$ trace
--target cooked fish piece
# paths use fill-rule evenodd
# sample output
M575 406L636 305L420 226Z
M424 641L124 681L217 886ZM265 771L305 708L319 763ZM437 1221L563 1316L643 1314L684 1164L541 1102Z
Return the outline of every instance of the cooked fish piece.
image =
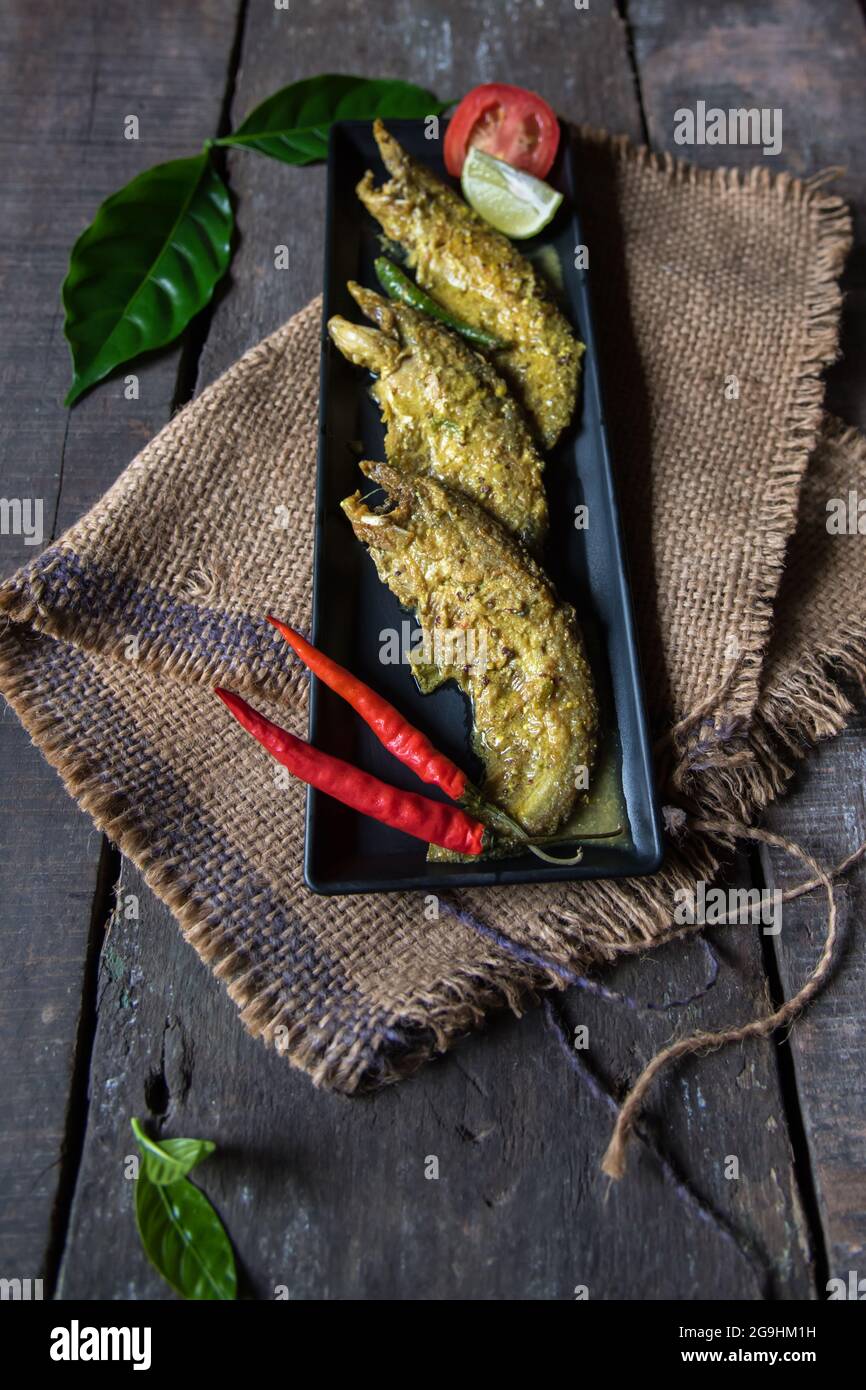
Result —
M457 317L502 339L510 346L493 354L493 362L529 415L543 447L551 448L574 414L583 346L552 299L541 275L505 236L494 230L454 192L417 161L411 159L378 119L373 129L390 180L377 190L369 170L356 188L359 197L389 237L404 247L419 284Z
M548 517L542 478L543 462L534 445L523 414L492 366L456 334L406 305L390 303L381 296L350 281L349 289L361 309L378 327L372 330L335 315L327 325L332 339L348 359L379 375L372 389L387 427L385 446L389 461L402 468L427 472L476 500L535 552L542 548Z
M572 607L559 601L548 580L522 547L484 509L430 477L409 473L388 464L363 462L361 471L384 489L392 506L388 511L371 511L358 493L341 503L358 538L368 546L380 577L405 607L414 609L422 627L426 652L444 679L453 678L471 700L476 749L486 768L485 794L533 834L553 833L568 817L594 763L597 741L597 704L590 670Z

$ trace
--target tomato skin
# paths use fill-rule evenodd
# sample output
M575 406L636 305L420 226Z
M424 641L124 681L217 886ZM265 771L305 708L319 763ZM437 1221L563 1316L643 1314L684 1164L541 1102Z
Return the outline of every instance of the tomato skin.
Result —
M543 179L553 164L560 138L559 124L554 111L544 99L527 89L507 84L491 83L475 87L462 99L450 120L445 138L444 154L447 171L454 177L459 177L469 147L473 144L512 165Z

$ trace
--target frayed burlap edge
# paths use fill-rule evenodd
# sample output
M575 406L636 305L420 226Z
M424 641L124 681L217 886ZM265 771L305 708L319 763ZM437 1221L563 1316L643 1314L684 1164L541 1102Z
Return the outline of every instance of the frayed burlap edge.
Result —
M277 988L225 935L208 904L196 901L170 865L155 859L122 793L106 786L84 755L71 750L65 730L52 716L40 712L40 685L20 669L20 637L13 636L13 624L5 618L0 636L0 687L32 739L58 771L67 790L107 836L138 865L148 886L176 917L185 938L226 987L248 1032L285 1054L318 1084L350 1095L411 1076L435 1051L443 1052L493 1009L508 1007L518 1016L546 989L566 989L582 970L590 970L676 939L680 936L663 904L699 878L711 881L736 837L730 834L694 835L685 813L677 804L666 805L667 863L653 880L630 880L627 895L619 882L592 884L609 901L606 912L596 896L590 916L560 908L539 940L537 951L516 945L494 929L489 929L490 956L471 968L458 968L426 993L423 1007L403 1008L382 1021L382 1031L401 1029L408 1043L400 1053L378 1047L376 1070L342 1049L339 1033L333 1030L324 1052L310 1043L308 1021L302 1017L289 1022ZM841 731L853 708L839 682L866 683L866 633L848 628L826 648L803 659L797 670L763 692L749 735L750 764L698 773L700 814L751 819L777 794L811 745ZM485 926L445 899L442 908L486 935Z
M122 503L129 487L135 484L135 458L95 504L49 547L53 560L37 571L33 564L0 582L0 615L59 640L65 640L100 657L125 660L126 633L115 634L107 644L95 620L48 606L42 601L52 570L66 552L75 553L77 541L86 541L94 518ZM252 659L244 672L201 653L189 653L178 640L142 637L137 660L142 670L195 684L212 685L224 683L229 676L239 693L261 692L281 697L304 680L295 664L275 669ZM283 341L292 329L301 330L309 319L321 323L322 295L317 296L285 323L251 348L177 411L137 457L150 453L156 440L182 438L186 416L193 411L219 412L222 402L243 390L249 373L256 373L278 360L285 349ZM214 583L214 576L198 573L204 591ZM316 436L313 424L309 443L310 457L315 458ZM281 640L271 632L274 646L278 648ZM27 585L15 583L23 573Z
M718 689L701 702L700 716L708 706L713 711L720 734L712 754L702 756L702 771L741 768L758 748L744 747L740 735L757 709L764 658L773 623L773 606L784 568L785 549L796 522L799 494L810 456L817 443L822 418L825 387L822 374L838 357L842 293L838 281L853 242L853 219L843 198L821 191L841 171L830 167L805 180L785 172L775 173L761 165L745 171L733 168L704 169L670 155L632 144L627 134L613 137L593 126L576 126L579 137L597 148L612 149L620 163L650 168L683 186L710 184L722 190L774 192L780 201L808 207L816 216L817 249L812 261L804 308L804 348L792 394L783 437L760 502L760 523L766 540L760 582L746 611L748 638L738 655L732 657ZM687 775L691 753L687 745L681 756L679 776ZM680 723L691 723L691 714Z
M846 687L856 687L866 697L866 634L848 628L823 653L805 655L797 671L785 672L778 684L769 686L761 695L744 740L743 761L730 760L684 778L683 788L691 794L703 817L732 816L747 822L784 792L799 763L817 743L841 733L856 707L846 692Z
M840 734L857 707L848 692L866 699L866 631L860 619L845 622L817 652L800 651L796 666L781 661L777 671L770 662L749 727L740 740L741 760L733 756L728 763L686 771L678 779L678 787L688 796L698 814L712 818L733 816L748 823L783 792L800 762L817 743ZM866 470L866 440L858 429L832 417L825 417L825 437L830 444L856 453L861 470Z
M459 967L425 991L423 1006L401 1007L381 1020L379 1041L396 1028L406 1036L404 1049L377 1047L375 1068L357 1056L358 1047L345 1049L339 1029L326 1023L316 1025L315 1038L305 1015L289 1020L288 1008L279 998L279 982L269 981L263 968L255 965L218 924L215 907L196 900L172 863L158 859L140 828L130 800L116 787L110 789L85 754L69 745L67 729L45 710L40 683L21 670L19 638L10 619L0 618L0 689L33 742L59 774L65 788L98 827L137 866L149 888L173 913L184 937L227 990L247 1031L290 1059L317 1085L350 1094L376 1089L411 1075L436 1052L445 1052L456 1039L479 1025L487 1012L507 1007L519 1017L544 988L565 987L554 968L541 963L520 962L492 942L485 958L468 967Z
M768 528L777 540L764 585L750 614L752 639L745 660L756 690L765 646L788 533L793 529L800 483L818 431L823 387L819 373L836 356L840 294L835 281L850 243L850 216L842 200L817 193L824 177L805 182L766 171L700 170L645 149L634 150L624 136L613 142L619 156L670 170L676 181L711 181L726 187L774 187L780 197L813 204L819 220L819 245L806 310L809 346L796 383L786 437L774 466L766 500ZM106 834L139 866L148 885L175 915L185 937L225 985L248 1031L274 1045L275 1031L285 1018L275 985L233 945L229 945L208 904L197 902L169 865L158 862L134 825L123 795L106 788L84 756L71 750L55 720L38 712L38 694L15 661L17 642L6 633L0 634L0 685L25 728L60 774L66 788ZM350 1092L397 1080L409 1074L430 1057L431 1043L442 1052L491 1008L508 1006L518 1014L540 988L564 988L570 981L555 964L540 957L521 959L492 942L489 959L439 982L422 1006L385 1021L417 1032L397 1058L380 1049L381 1064L374 1078L359 1066L352 1052L340 1054L338 1036L331 1037L324 1055L305 1041L306 1019L295 1021L283 1050L319 1084ZM577 923L583 948L570 962L590 965L662 944L677 934L666 929L661 910L630 941L622 928L621 884L610 886L619 899L614 932L606 944L600 924ZM57 638L81 639L77 625L28 602L23 604L7 591L2 597L7 616L26 621ZM788 746L800 756L806 751L798 706L782 702L761 715L779 748ZM706 841L687 835L680 846L687 871L710 877L718 864ZM823 703L842 711L845 699L828 672L836 658L831 652L815 671L825 670ZM171 650L143 658L150 669L177 675ZM731 702L731 712L743 718L754 709L755 700L740 690ZM195 672L194 679L211 682L214 672ZM751 750L757 761L762 744L759 736ZM640 917L640 883L638 889L634 918ZM830 732L842 726L833 718ZM675 818L669 828L678 834Z

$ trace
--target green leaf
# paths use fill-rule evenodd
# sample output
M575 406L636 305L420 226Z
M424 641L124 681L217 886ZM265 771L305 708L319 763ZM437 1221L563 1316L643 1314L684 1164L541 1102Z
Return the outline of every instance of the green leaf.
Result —
M334 121L347 119L372 120L377 116L385 118L413 118L441 114L452 102L442 103L429 91L406 82L389 79L373 79L327 74L299 81L283 88L256 107L235 131L219 140L217 144L243 146L293 165L303 165L326 159L329 128Z
M186 1178L167 1185L154 1183L143 1171L136 1182L136 1222L145 1252L159 1273L178 1294L189 1300L234 1300L237 1296L237 1278L233 1250L221 1221L207 1197Z
M210 1140L180 1138L157 1141L150 1138L143 1130L138 1120L133 1118L130 1125L141 1150L143 1159L142 1170L152 1182L163 1185L175 1182L184 1177L200 1162L215 1150L215 1144Z
M64 330L73 357L74 379L64 404L69 405L120 364L147 350L169 344L211 297L215 285L229 265L233 218L228 191L205 154L157 165L138 176L102 204L93 221L74 244L62 293L66 316Z

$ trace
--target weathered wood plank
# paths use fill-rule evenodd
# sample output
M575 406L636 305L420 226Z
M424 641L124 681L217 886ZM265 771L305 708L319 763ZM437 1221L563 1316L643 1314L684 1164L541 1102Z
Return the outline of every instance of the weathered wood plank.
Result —
M858 1269L862 1278L866 1245L866 1038L862 1019L866 990L866 941L861 928L866 912L866 864L861 862L837 886L840 943L834 977L789 1037L817 1200L825 1235L829 1275L847 1280L849 1270ZM842 861L866 836L866 716L860 715L841 736L816 749L799 774L791 795L769 811L768 827L810 850L820 863L829 865ZM782 933L774 943L784 997L794 994L812 970L822 948L827 911L825 895L820 892L785 904ZM796 862L774 850L763 855L768 884L785 890L802 881L803 872Z
M160 1132L211 1135L221 1151L200 1173L237 1243L247 1292L266 1299L282 1284L297 1298L571 1298L580 1283L600 1298L808 1296L811 1286L772 1056L714 1058L705 1072L682 1071L677 1092L660 1101L664 1149L698 1190L678 1180L675 1169L636 1149L630 1177L608 1200L598 1166L611 1124L610 1102L573 1069L569 1034L578 1021L590 1026L590 1062L618 1088L674 1026L689 1028L707 1016L702 1005L652 1016L580 994L518 1023L502 1018L411 1081L369 1100L351 1102L321 1093L242 1033L229 1000L182 942L170 917L126 864L122 891L141 897L142 923L116 922L104 957L88 1131L60 1290L66 1297L169 1297L137 1247L129 1188L121 1176L131 1113L149 1117ZM283 82L334 66L324 55L350 50L355 71L413 78L446 95L499 77L538 88L571 117L641 134L623 27L611 10L457 3L308 4L285 13L253 0L248 13L235 108L236 118ZM219 307L201 361L202 384L320 289L324 171L287 169L251 155L234 154L228 160L242 230L232 292ZM694 945L605 975L606 987L682 1000L706 982L709 961ZM756 943L723 945L726 963L706 1003L714 1019L756 1007L763 981ZM741 1181L725 1180L721 1162L731 1152L741 1159ZM274 245L290 245L290 271L274 271ZM439 1181L424 1180L428 1155L440 1159Z
M102 386L70 413L61 406L70 375L59 294L70 246L104 197L151 163L193 151L216 129L234 29L235 0L212 0L192 8L160 0L143 7L105 3L56 9L18 1L5 7L0 46L0 128L7 155L0 215L0 393L0 490L4 496L42 500L45 541L84 511L170 413L180 354L174 350L135 368L141 384L139 401L127 402L117 381ZM0 724L0 931L4 943L0 981L0 1034L4 1063L0 1232L3 1272L23 1277L43 1275L63 1171L62 1154L74 1116L68 1116L79 1026L87 1044L90 1030L82 1014L93 903L102 843L87 817L78 812L7 709ZM0 568L4 575L39 551L19 535L0 537ZM124 140L123 121L129 113L140 117L140 140Z
M695 1026L694 1009L651 1016L580 994L519 1021L501 1017L410 1081L367 1100L351 1101L319 1092L239 1029L231 1002L191 952L180 947L175 925L125 863L121 895L140 894L142 922L116 920L103 956L87 1139L59 1290L62 1298L171 1298L139 1249L123 1158L133 1151L128 1116L147 1116L157 1132L215 1136L220 1150L195 1176L217 1206L236 1244L246 1295L269 1300L282 1285L294 1299L570 1299L580 1284L596 1299L809 1297L809 1272L769 1054L757 1048L746 1058L728 1053L683 1071L660 1103L662 1163L636 1142L629 1177L609 1197L598 1167L612 1121L611 1105L571 1063L579 1058L615 1084L634 1070L636 1055L665 1040L673 1026ZM712 963L696 944L605 975L604 986L662 1002L708 978ZM724 945L725 963L700 1015L718 1022L754 1005L754 961L746 941ZM573 1051L575 1024L589 1028L589 1053ZM726 1180L723 1166L731 1154L740 1159L740 1179ZM425 1179L425 1165L438 1158L439 1181Z
M828 166L844 166L834 186L850 201L854 212L856 245L846 274L841 359L828 376L828 406L853 423L866 426L866 168L861 135L866 125L866 26L857 0L832 0L816 8L805 0L690 5L634 0L628 6L647 122L653 143L705 164L736 164L745 167L762 159L760 152L746 146L674 146L674 113L703 99L710 106L778 106L783 112L783 153L762 162L806 176ZM861 867L840 891L840 926L846 941L833 984L789 1037L797 1088L790 1102L802 1108L810 1162L830 1273L843 1276L862 1259L866 1237L866 1091L862 1033L866 948L856 929L866 878ZM790 792L766 817L769 828L802 844L828 865L841 859L865 835L863 789L866 762L866 724L861 717L842 737L813 753ZM809 973L819 952L825 911L821 894L786 906L782 935L773 942L784 994L793 994ZM801 867L780 853L761 851L768 885L788 888L802 879Z
M828 407L850 422L866 428L866 180L862 133L866 126L866 28L859 0L827 0L818 7L809 0L730 0L722 6L710 0L693 0L687 7L672 0L629 0L627 7L649 137L654 148L666 149L701 165L749 167L759 163L806 177L833 166L842 170L831 186L853 205L857 245L843 280L846 297L841 359L828 376ZM681 108L694 109L699 99L721 109L752 107L782 110L782 148L779 156L766 156L751 145L675 145L675 114Z

